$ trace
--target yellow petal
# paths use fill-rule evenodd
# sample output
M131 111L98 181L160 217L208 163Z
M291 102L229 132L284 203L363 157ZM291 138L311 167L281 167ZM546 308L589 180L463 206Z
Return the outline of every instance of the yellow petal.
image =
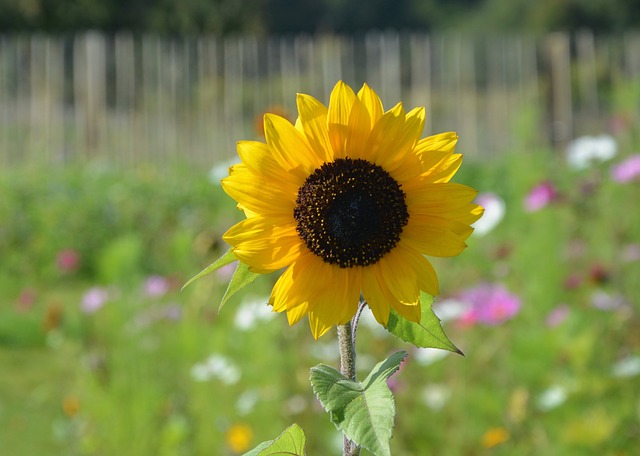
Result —
M401 244L398 244L392 251L386 254L380 262L380 269L387 288L394 299L391 303L395 310L402 314L408 311L403 308L407 306L412 307L419 305L420 296L417 278L417 272L409 254L412 251Z
M288 185L286 180L279 180L261 175L254 175L245 167L234 167L229 176L221 180L221 184L225 192L240 204L242 208L263 215L281 216L292 215L295 207L297 194L294 186Z
M371 130L375 124L379 121L383 114L383 105L380 99L376 93L365 83L358 93L357 96L363 103L369 113L370 119L370 125L369 130Z
M371 123L369 113L363 102L356 98L353 103L352 109L350 114L345 147L345 152L346 156L356 159L361 158L366 158L368 154L366 147L366 142L371 129Z
M277 312L286 311L288 320L290 325L297 323L307 312L310 305L310 298L321 290L321 282L317 280L317 273L314 267L318 262L314 255L307 251L302 253L293 264L292 264L285 270L276 283L273 288L269 302Z
M283 188L288 187L297 190L302 183L295 180L292 175L285 170L282 166L280 166L273 156L270 149L265 143L254 141L239 141L237 144L237 152L245 167L253 174L262 176L273 181Z
M377 321L383 326L387 326L390 310L390 300L383 288L383 282L378 280L378 276L382 277L382 272L375 273L380 268L379 262L375 264L363 269L362 274L362 293L368 305Z
M273 114L265 114L264 119L266 141L276 161L287 171L293 173L299 178L304 179L323 163L320 160L313 151L306 139L287 119Z
M433 224L432 220L428 217L417 215L409 216L409 223L404 228L402 234L402 241L412 248L419 252L430 256L441 257L446 257L455 256L462 252L467 246L462 237L451 230Z
M324 266L323 283L323 289L312 298L313 304L309 311L309 319L312 331L316 339L320 337L334 325L347 323L355 315L358 305L361 286L360 279L360 271L356 268L345 269L330 265L328 269Z
M305 135L311 147L319 159L323 162L328 162L333 161L333 151L329 137L327 122L328 110L324 105L314 98L308 95L297 94L297 105L299 113L299 120Z
M351 88L342 81L339 81L335 86L330 96L328 112L328 127L330 140L334 153L334 158L345 158L345 146L351 110L356 96Z
M256 272L271 272L293 263L306 248L297 233L295 223L292 218L280 218L256 216L244 220L233 226L223 235L223 239L233 247L234 253L239 260L247 264Z
M392 176L397 182L403 182L422 173L422 166L419 158L413 151L414 146L421 136L424 126L426 116L424 108L416 108L407 114L405 124L402 133L395 146L397 148L395 161L387 163L383 166Z
M429 183L427 179L420 175L419 177L403 183L402 189L406 192L406 203L410 210L415 207L428 207L435 211L442 210L452 207L459 207L471 202L477 194L476 190L470 187L460 184L454 183Z
M453 152L459 138L455 132L446 132L427 137L419 141L416 147L416 153L423 153L431 151Z
M400 103L383 115L373 128L370 134L365 147L368 152L371 161L387 170L396 160L400 151L396 146L402 137L405 128L406 118L404 110L401 103Z

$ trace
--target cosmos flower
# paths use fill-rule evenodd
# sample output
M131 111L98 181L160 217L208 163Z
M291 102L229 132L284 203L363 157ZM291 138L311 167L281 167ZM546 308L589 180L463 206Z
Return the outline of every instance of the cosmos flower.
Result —
M526 197L524 202L525 210L528 212L534 212L539 210L546 206L557 198L558 193L554 185L548 181L544 181L533 188Z
M266 273L286 268L273 288L269 302L277 312L286 311L291 326L308 315L313 336L318 339L334 325L347 323L356 313L361 292L378 322L386 326L391 308L408 320L416 322L420 319L420 289L432 295L438 294L438 280L434 268L423 255L446 257L458 255L466 247L465 240L474 230L469 226L481 216L482 208L472 202L477 192L466 186L449 182L461 164L462 156L454 153L457 134L447 133L420 139L425 121L425 109L418 108L406 113L401 103L385 113L378 95L365 84L357 95L344 82L338 82L331 94L328 108L309 95L299 94L297 98L299 117L294 125L282 117L270 113L264 116L266 142L240 141L237 148L242 163L231 168L229 177L222 180L223 189L237 201L247 218L227 231L223 239L232 246L235 256L257 273Z
M466 325L472 325L478 323L489 325L495 325L500 324L512 318L519 312L521 305L520 298L510 293L502 285L482 284L481 285L468 289L460 293L459 299L469 304L469 310L462 316L460 321Z
M170 287L169 281L165 278L161 276L154 275L147 278L144 283L144 292L146 296L151 297L162 297L169 291Z
M564 322L568 317L570 313L570 309L568 305L562 304L553 309L548 313L545 321L548 327L554 327L558 326Z
M81 303L81 310L85 313L90 314L94 313L104 306L104 304L109 300L109 294L106 288L98 287L94 287L90 289L83 295Z
M72 249L64 249L59 252L56 257L56 264L60 272L67 274L70 274L76 271L80 266L80 256L78 252Z
M488 233L495 228L504 217L505 213L505 203L503 199L494 193L488 192L477 195L475 202L484 208L484 213L482 217L472 225L474 228L474 235L482 236Z
M575 139L568 144L566 151L566 157L569 167L575 170L580 170L585 169L598 162L603 162L609 160L615 156L617 152L617 145L615 139L611 136L606 134L597 136L583 136Z
M640 179L640 154L635 154L630 156L622 162L615 165L611 168L611 175L614 181L621 183L626 183L631 181Z

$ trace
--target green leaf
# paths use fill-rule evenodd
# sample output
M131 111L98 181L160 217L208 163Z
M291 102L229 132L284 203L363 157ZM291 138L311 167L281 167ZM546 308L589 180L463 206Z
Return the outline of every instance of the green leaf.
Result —
M270 441L263 442L255 448L249 452L242 456L273 456L277 455L304 456L305 452L306 438L303 430L297 424L293 424L275 439Z
M342 431L346 437L377 456L391 456L389 442L392 436L395 413L395 404L393 396L387 385L386 380L398 369L407 352L402 351L393 354L383 362L377 364L362 384L351 381L335 369L325 365L320 365L311 369L311 382L315 393L324 408L330 412L331 420L338 430Z
M189 285L196 280L226 265L231 263L236 260L236 258L231 248L230 248L219 258L196 275L189 280L182 286L181 290L183 290Z
M377 364L372 370L363 383L365 389L374 382L385 381L388 379L399 369L402 362L407 355L407 352L403 351L398 351L390 356L385 360Z
M254 281L259 274L250 271L248 265L239 262L233 274L225 292L222 298L219 310L223 307L230 298L241 289ZM184 284L182 290L196 280L222 267L231 263L237 259L234 254L231 248L218 259Z
M253 282L259 274L250 271L249 266L244 263L239 262L234 273L222 298L219 308L219 312L231 296L232 296L245 286Z
M342 408L357 397L363 390L362 385L348 379L338 371L332 367L323 364L319 364L311 369L311 380L312 386L317 397L324 408L328 412Z
M391 311L386 329L397 337L418 347L425 348L438 348L464 355L449 339L442 328L439 318L435 314L432 309L433 301L433 297L425 293L421 293L421 320L419 324L405 319L393 310Z

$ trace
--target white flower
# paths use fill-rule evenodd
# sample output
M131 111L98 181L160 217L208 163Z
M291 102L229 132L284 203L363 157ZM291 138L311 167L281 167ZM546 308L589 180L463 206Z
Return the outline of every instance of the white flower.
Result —
M474 235L478 236L482 236L488 233L495 228L504 217L506 208L504 200L496 194L489 192L480 194L476 197L475 202L485 208L481 218L473 224L471 225L474 229Z
M561 405L566 401L567 397L567 390L562 386L558 385L554 385L541 393L538 397L537 402L538 408L544 411L548 411L557 407Z
M238 398L235 405L237 411L239 415L246 415L250 413L254 408L258 401L260 397L259 391L256 389L250 389L243 392Z
M566 154L568 165L575 170L580 170L588 168L595 162L603 162L609 160L615 156L617 152L617 145L615 139L609 135L601 135L597 136L585 136L577 138L569 143L567 147Z
M448 356L450 352L445 350L432 348L420 348L414 351L414 358L417 363L426 366L430 365Z
M272 307L267 305L268 299L266 298L257 298L253 297L244 300L237 311L234 320L234 324L236 328L246 331L254 328L260 322L271 320L274 314L272 311Z
M428 384L423 388L422 395L422 399L425 404L431 409L435 411L441 410L446 404L449 400L451 396L451 390L446 385L440 384Z
M614 377L625 378L632 377L636 376L640 374L640 356L632 355L624 358L615 363L612 369L612 373Z
M203 382L213 379L217 379L225 384L230 385L237 383L241 377L241 371L231 360L221 355L213 354L203 362L194 365L191 370L191 376L196 381Z

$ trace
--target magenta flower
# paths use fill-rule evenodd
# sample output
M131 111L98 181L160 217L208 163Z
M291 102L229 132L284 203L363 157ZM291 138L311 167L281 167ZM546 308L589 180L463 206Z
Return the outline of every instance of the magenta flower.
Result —
M69 274L75 272L79 268L81 260L78 252L72 249L64 249L59 252L56 257L56 264L58 268L62 273Z
M519 312L521 305L520 299L516 296L508 292L503 286L495 284L483 284L463 291L459 296L460 300L468 303L469 307L468 311L460 317L460 323L466 326L478 323L488 325L495 325L500 324L512 318Z
M528 212L534 212L541 209L549 204L557 198L558 194L554 185L548 181L544 181L533 188L526 197L524 202L525 210Z
M147 297L162 297L169 291L170 285L167 279L160 276L154 275L147 278L144 285L144 291Z
M81 303L81 310L85 313L92 314L98 311L108 301L109 297L108 291L104 288L98 287L93 287L86 292L83 297Z
M624 183L636 180L640 180L640 154L634 154L627 158L627 159L611 168L611 173L613 180L619 183Z

